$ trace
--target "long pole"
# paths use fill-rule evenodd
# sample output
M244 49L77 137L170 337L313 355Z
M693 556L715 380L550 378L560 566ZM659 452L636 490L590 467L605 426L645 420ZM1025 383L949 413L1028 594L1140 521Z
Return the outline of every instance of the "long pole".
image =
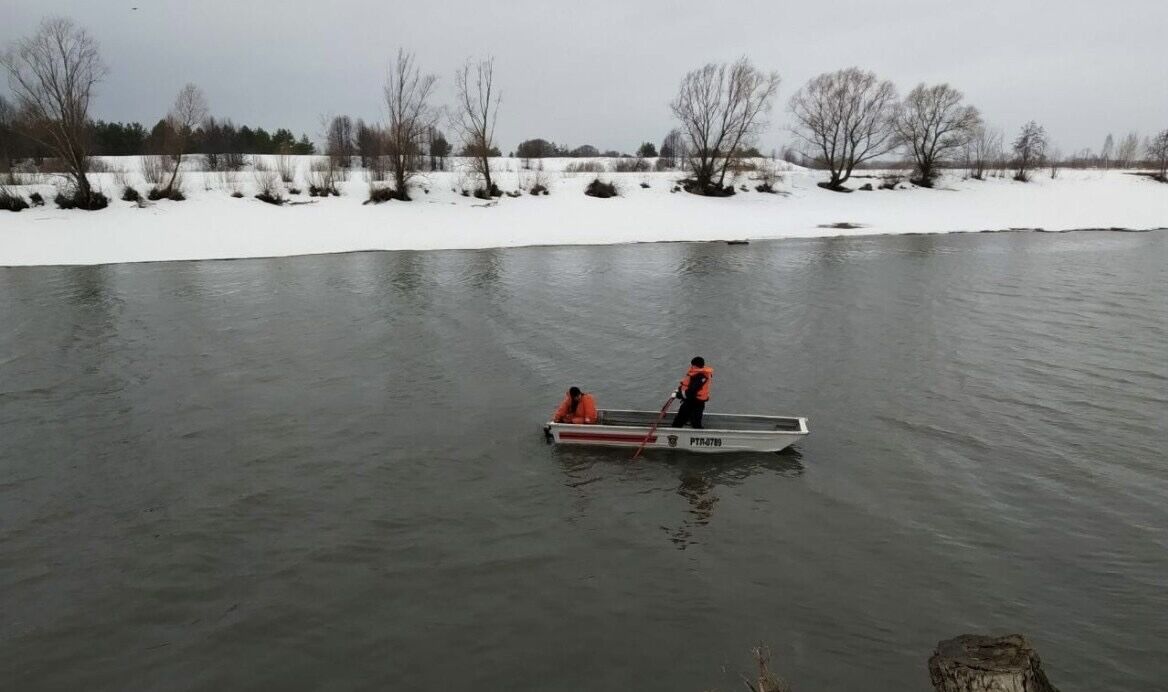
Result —
M662 407L659 415L633 456L632 460L638 459L646 445L654 434L656 429L674 400L674 396L671 394Z

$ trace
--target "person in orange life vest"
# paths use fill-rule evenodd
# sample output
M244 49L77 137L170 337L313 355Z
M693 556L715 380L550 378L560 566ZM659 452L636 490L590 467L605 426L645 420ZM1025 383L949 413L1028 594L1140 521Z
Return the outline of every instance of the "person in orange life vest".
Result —
M597 410L594 397L588 393L583 393L577 386L572 386L568 391L566 397L555 412L552 420L557 423L594 424L598 422Z
M688 422L695 429L702 429L702 418L706 402L708 402L713 371L712 367L707 367L703 358L699 356L691 359L691 366L679 386L674 396L682 401L681 405L671 427L677 428L684 427Z

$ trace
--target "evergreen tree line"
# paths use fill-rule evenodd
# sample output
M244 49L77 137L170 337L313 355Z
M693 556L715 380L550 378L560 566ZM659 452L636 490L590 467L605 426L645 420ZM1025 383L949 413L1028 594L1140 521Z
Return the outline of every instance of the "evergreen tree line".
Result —
M303 133L298 139L288 128L278 128L272 133L262 127L237 126L229 119L221 120L211 117L195 128L184 133L186 141L190 142L188 153L208 155L213 158L227 154L316 154L316 146ZM114 156L170 154L169 144L179 138L172 124L166 119L160 119L149 131L139 122L124 122L91 121L87 129L89 154ZM49 157L53 155L46 147L26 137L0 117L0 157L12 160Z
M305 133L297 139L290 129L280 128L271 133L262 127L237 126L229 119L218 120L210 116L198 127L188 133L191 153L210 155L230 153L238 154L314 154L317 149ZM92 153L96 155L168 154L166 146L177 135L168 119L162 119L148 133L138 122L126 123L98 121L91 124Z

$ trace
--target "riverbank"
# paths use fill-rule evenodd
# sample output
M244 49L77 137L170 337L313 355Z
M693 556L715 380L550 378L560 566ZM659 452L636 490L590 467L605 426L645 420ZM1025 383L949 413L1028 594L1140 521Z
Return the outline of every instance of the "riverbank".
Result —
M543 173L523 169L518 159L498 159L495 177L503 191L525 191L540 178L550 190L547 196L505 197L489 202L461 194L471 179L463 172L428 173L418 178L413 201L366 204L369 184L359 170L339 185L342 196L316 199L303 194L287 196L291 203L279 208L253 198L256 182L251 172L240 172L235 183L245 196L234 199L222 174L186 172L183 202L161 201L139 205L117 199L121 192L114 172L94 176L111 200L110 208L95 212L63 211L49 205L0 215L0 266L96 264L127 262L279 256L370 250L415 250L672 241L706 241L877 234L969 232L1021 229L1060 231L1080 229L1143 230L1168 227L1168 186L1123 171L1063 170L1054 180L1043 170L1028 184L1000 178L981 181L945 176L936 189L920 189L902 182L897 189L882 189L878 174L849 181L856 189L870 183L876 190L842 194L818 188L823 173L793 167L781 172L776 194L756 192L756 174L743 174L736 182L749 190L721 200L674 192L679 173L574 173L563 170L569 160L549 160ZM597 175L618 185L620 197L601 199L585 196L584 189ZM55 188L44 178L37 184L15 188L26 196L36 190L50 200ZM300 158L297 187L307 188L308 156ZM108 159L107 166L131 168L137 159ZM127 177L143 194L148 187L135 172Z

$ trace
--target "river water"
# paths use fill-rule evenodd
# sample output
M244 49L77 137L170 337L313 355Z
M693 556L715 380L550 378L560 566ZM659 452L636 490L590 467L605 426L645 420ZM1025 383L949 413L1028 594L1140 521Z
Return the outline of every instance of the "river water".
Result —
M1052 681L1065 690L1164 690L1168 663L1168 234L1157 232L870 237L763 242L352 254L295 258L0 270L0 675L5 689L166 690L279 689L732 690L751 669L750 647L765 641L779 671L800 690L929 690L926 661L938 640L966 632L1024 632L1034 641ZM779 455L694 456L661 451L630 464L627 452L547 447L539 427L571 383L595 392L601 407L656 409L697 353L716 369L710 411L808 416L812 435Z

